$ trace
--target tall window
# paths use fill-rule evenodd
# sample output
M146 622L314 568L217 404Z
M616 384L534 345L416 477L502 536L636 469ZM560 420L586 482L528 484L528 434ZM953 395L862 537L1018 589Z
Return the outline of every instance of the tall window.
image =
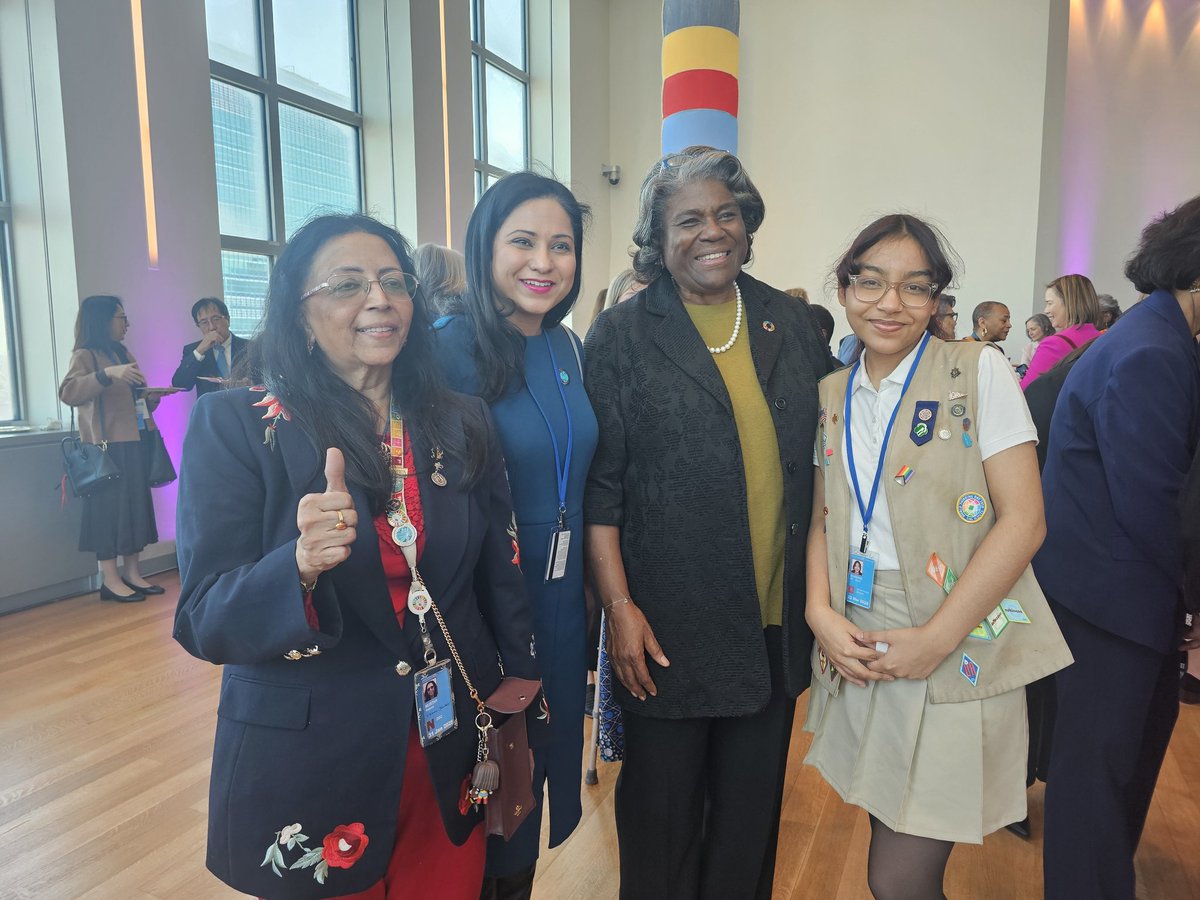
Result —
M527 168L529 164L529 82L527 0L472 0L471 7L476 197L505 173Z
M224 298L230 309L232 331L249 335L259 323L271 265L288 236L315 213L362 211L361 118L358 107L353 0L205 0L207 20Z
M0 132L0 421L13 421L21 416L18 387L15 342L14 300L12 288L13 283L11 265L12 255L11 248L12 210L7 188L2 129Z

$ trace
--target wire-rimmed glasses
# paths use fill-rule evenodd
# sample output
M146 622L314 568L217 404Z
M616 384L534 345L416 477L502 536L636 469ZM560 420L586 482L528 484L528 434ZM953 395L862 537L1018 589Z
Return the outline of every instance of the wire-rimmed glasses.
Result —
M316 286L301 295L301 301L323 291L335 299L346 300L355 298L361 294L369 294L372 284L378 284L383 292L391 298L412 297L419 286L419 280L410 273L404 272L388 273L378 280L372 280L359 275L346 275L333 278Z
M895 288L901 303L908 308L919 309L927 305L936 293L938 285L933 283L918 281L890 282L873 275L854 274L849 276L854 297L861 302L872 304L877 303L882 299L889 289Z

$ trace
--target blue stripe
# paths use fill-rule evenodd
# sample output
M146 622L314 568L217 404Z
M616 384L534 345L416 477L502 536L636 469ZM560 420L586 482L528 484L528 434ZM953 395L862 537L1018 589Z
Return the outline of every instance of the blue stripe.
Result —
M663 9L663 32L664 36L678 29L697 25L720 27L730 31L735 35L739 34L740 16L740 0L664 0Z
M738 119L725 111L701 108L680 111L664 119L662 125L662 152L664 156L680 152L689 146L698 145L710 146L736 155L738 142Z

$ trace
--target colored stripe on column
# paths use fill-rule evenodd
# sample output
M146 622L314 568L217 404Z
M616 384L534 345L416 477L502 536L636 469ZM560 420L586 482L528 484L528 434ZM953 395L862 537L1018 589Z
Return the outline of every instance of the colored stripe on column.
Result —
M738 76L739 52L738 36L723 28L708 26L693 26L674 31L664 36L662 52L662 75L664 80L681 72L694 69L706 69L724 72L734 77Z
M713 109L686 109L664 118L662 125L662 151L664 155L681 152L689 146L698 145L710 146L737 155L738 119L727 112Z
M671 76L664 81L662 96L662 116L666 118L684 109L706 108L720 110L737 117L739 96L737 79L728 73L709 69L690 69Z
M663 14L663 35L694 25L707 25L723 28L735 34L739 33L740 15L740 3L729 0L668 0L664 3Z

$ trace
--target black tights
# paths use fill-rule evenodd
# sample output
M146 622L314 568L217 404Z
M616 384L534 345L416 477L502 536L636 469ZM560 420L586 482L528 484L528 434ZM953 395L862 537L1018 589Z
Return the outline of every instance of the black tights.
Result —
M868 862L868 884L875 900L945 900L943 885L945 869L955 843L895 832L871 815L871 838Z

